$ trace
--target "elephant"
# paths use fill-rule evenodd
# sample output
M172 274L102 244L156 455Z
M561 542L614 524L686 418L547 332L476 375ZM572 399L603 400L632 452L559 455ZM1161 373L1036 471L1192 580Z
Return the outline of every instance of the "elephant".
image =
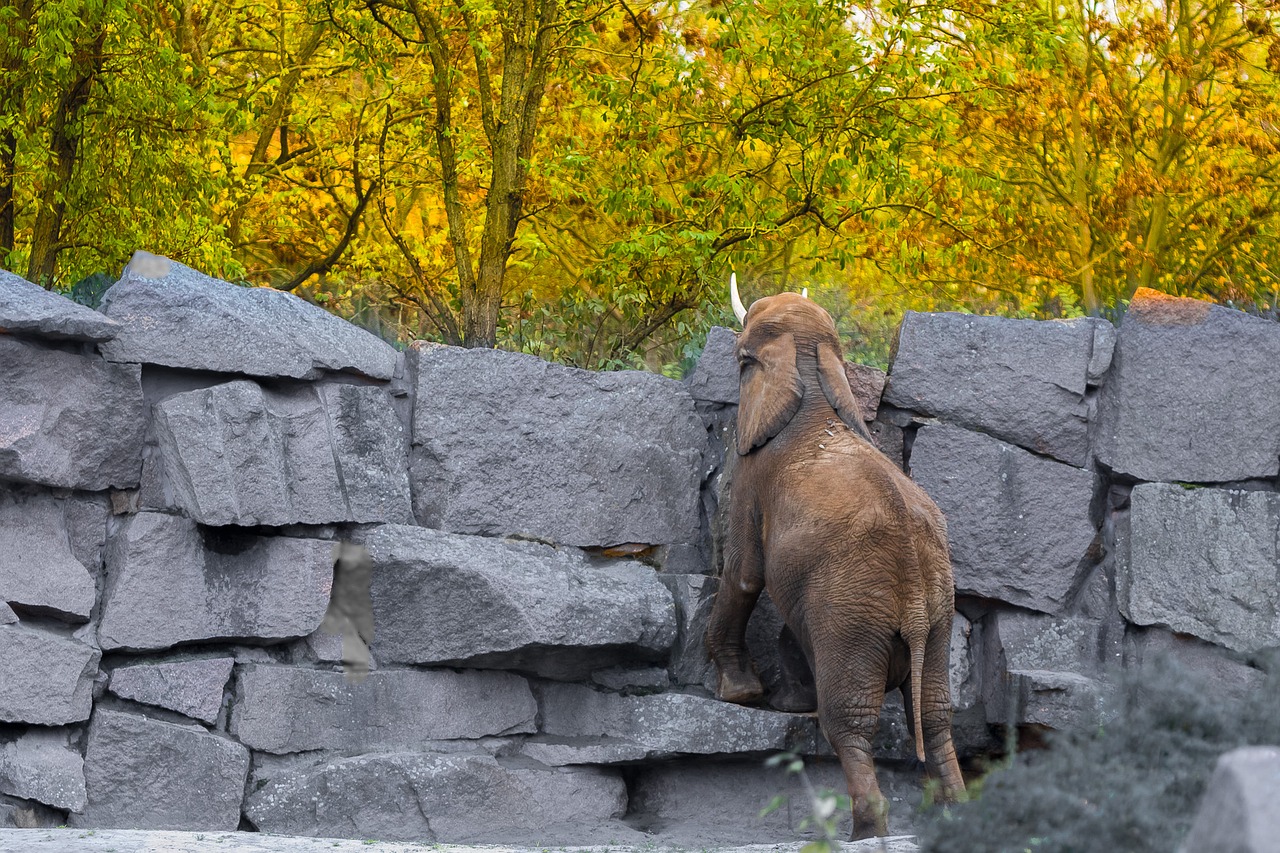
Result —
M783 617L783 662L795 657L812 672L813 691L786 689L774 707L817 711L820 727L840 759L852 802L853 839L887 834L888 805L877 782L870 748L886 691L901 689L916 755L940 781L941 800L958 800L966 792L952 739L948 664L954 605L954 584L943 515L926 494L873 445L847 381L840 342L831 315L807 297L787 292L758 300L746 311L731 279L731 298L743 329L736 346L740 386L735 469L731 485L722 577L706 630L706 647L718 671L717 698L750 705L764 696L745 645L746 624L762 590L767 590Z

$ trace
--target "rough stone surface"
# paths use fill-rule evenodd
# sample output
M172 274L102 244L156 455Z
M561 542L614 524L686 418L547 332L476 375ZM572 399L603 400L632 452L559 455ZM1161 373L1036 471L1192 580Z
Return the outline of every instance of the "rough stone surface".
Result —
M130 830L99 830L90 835L84 831L58 828L38 829L0 829L0 848L31 853L169 853L222 853L230 849L240 853L371 853L365 840L348 840L274 835L256 832L193 832ZM682 853L692 847L718 853L799 853L807 841L766 844L727 844L715 838L700 839L697 844L671 844L662 839L645 838L622 844L618 834L605 834L606 841L598 841L591 849L563 846L563 850L584 853L598 851L603 843L614 853ZM918 849L911 836L841 843L842 853L915 853ZM474 846L448 845L448 853L524 853L532 844L541 845L546 839L537 842L513 844L509 846L479 845ZM419 841L401 842L379 841L373 853L421 853L423 845Z
M1036 670L1012 670L1008 673L1010 680L1010 688L1015 696L1019 722L1039 725L1062 730L1093 725L1101 720L1103 711L1103 688L1099 680L1071 672Z
M98 708L90 722L85 764L88 804L81 814L72 814L69 824L80 827L152 829L233 829L239 825L240 808L249 766L249 750L225 737L209 733L198 725L181 725L134 714Z
M670 659L671 680L677 685L699 685L711 690L715 690L716 676L715 668L706 649L705 638L707 625L719 582L718 578L692 574L666 575L659 577L672 593L676 606L678 625L677 637Z
M1089 561L1096 532L1089 514L1094 488L1094 474L1038 456L983 435L947 425L931 425L920 428L911 453L911 476L925 489L947 518L957 592L988 597L1052 614L1062 611Z
M973 638L973 624L959 612L953 616L952 633L949 656L949 684L953 708L958 711L973 707L980 701L981 681L974 657Z
M109 361L151 364L268 377L317 378L326 371L358 373L381 381L393 378L397 360L397 351L377 337L289 293L268 288L241 287L214 279L180 264L143 252L136 252L119 281L104 294L101 311L122 326L115 338L100 347Z
M333 575L334 543L321 540L259 536L232 529L201 528L188 519L155 513L141 513L130 518L110 542L106 554L107 580L98 638L102 649L151 650L197 640L222 639L268 640L305 637L319 626L328 605Z
M1011 712L1018 714L1018 721L1062 728L1096 719L1100 709L1102 681L1122 664L1123 625L1117 621L1097 620L1077 616L1057 617L1003 610L988 617L984 637L984 702L989 723L1007 723Z
M1280 746L1255 746L1236 749L1221 756L1210 780L1191 829L1181 848L1182 853L1275 853L1280 847L1280 809L1275 808L1280 796Z
M1240 661L1227 650L1189 636L1176 634L1161 628L1131 628L1125 636L1125 667L1137 667L1146 665L1158 656L1171 659L1194 677L1206 682L1215 693L1232 698L1241 698L1264 682L1266 677L1263 672Z
M875 419L883 393L887 377L885 372L873 366L849 362L845 362L845 373L853 395L858 404L863 420L869 422Z
M13 740L0 743L0 792L68 811L82 811L87 803L82 756L70 743L73 732L68 729L33 729L22 733Z
M0 722L22 722L40 725L59 725L86 720L90 717L93 681L96 676L100 654L98 650L76 640L15 623L0 627Z
M385 525L376 529L363 540L374 561L372 592L376 630L374 653L382 663L465 663L471 666L526 670L553 677L580 677L594 669L626 661L664 659L676 636L675 615L671 595L648 566L632 561L613 561L591 566L577 549L558 549L532 542L501 541L406 526Z
M213 525L282 525L300 523L411 521L405 430L385 389L345 384L322 383L278 391L265 390L255 382L241 380L171 396L155 406L155 428L169 503L201 523Z
M1039 321L949 313L906 313L901 325L883 400L896 406L930 414L1080 467L1088 460L1088 409L1084 399L1087 386L1099 372L1101 354L1095 359L1095 337L1102 337L1105 349L1106 332L1094 331L1105 320Z
M1120 327L1112 372L1099 397L1096 455L1105 466L1143 481L1221 482L1275 476L1280 470L1280 396L1259 392L1259 377L1266 376L1280 359L1280 324L1194 299L1176 298L1145 289L1136 294Z
M824 742L813 717L744 707L694 695L667 693L644 696L625 696L600 692L580 685L550 684L541 687L541 732L552 737L609 737L645 748L647 758L686 754L708 754L787 750L805 754L817 753Z
M96 597L95 581L101 562L101 543L105 539L107 514L105 504L57 497L47 493L0 486L0 600L21 606L32 612L45 613L73 621L85 621L90 616ZM96 514L96 537L89 532Z
M1117 584L1121 609L1130 622L1140 625L1162 625L1241 652L1251 652L1280 643L1280 589L1276 583L1276 567L1280 560L1280 495L1267 492L1184 488L1178 485L1153 483L1136 485L1130 496L1128 549L1121 548Z
M45 485L91 490L135 487L139 484L144 423L140 371L138 365L120 365L0 335L0 364L5 365L0 380L0 478Z
M570 545L693 543L698 539L700 466L707 435L688 392L676 381L637 371L593 373L552 364L524 354L420 344L409 361L415 389L411 467L415 513L419 524L460 533L488 535L518 534Z
M120 324L91 309L6 271L0 271L0 333L37 336L48 338L99 342L109 340L117 333Z
M0 626L5 626L15 624L18 622L17 616L7 603L0 602Z
M716 403L737 404L739 400L738 366L735 354L737 335L733 330L723 327L713 327L709 330L703 351L693 372L683 382L695 400Z
M440 842L483 841L487 843L521 840L540 833L560 843L574 843L564 831L593 835L590 829L622 817L626 809L626 788L619 775L597 769L544 769L503 765L489 755L393 753L340 759L273 778L256 780L245 806L245 814L263 832L339 837Z
M525 680L509 673L466 671L377 671L355 684L338 673L250 663L238 675L230 731L252 749L278 754L321 749L377 749L411 745L426 739L472 738L533 731L536 704Z
M217 719L222 703L224 690L235 662L233 658L222 657L180 661L173 661L118 667L111 672L109 687L112 693L126 699L175 711L206 723L213 724Z
M632 784L629 822L694 850L706 848L707 835L731 844L816 836L810 800L799 777L785 772L784 767L766 767L763 762L743 759L670 761L637 769ZM876 767L879 784L889 803L889 830L892 835L912 832L912 819L921 801L920 774L882 765ZM804 772L816 792L846 795L847 785L837 760L807 757ZM847 839L851 827L848 810L837 811L837 839ZM761 812L778 796L784 798L781 807L763 816ZM840 841L840 851L859 850L861 842ZM885 849L895 849L890 839ZM869 849L879 850L877 841ZM810 825L800 827L807 817Z

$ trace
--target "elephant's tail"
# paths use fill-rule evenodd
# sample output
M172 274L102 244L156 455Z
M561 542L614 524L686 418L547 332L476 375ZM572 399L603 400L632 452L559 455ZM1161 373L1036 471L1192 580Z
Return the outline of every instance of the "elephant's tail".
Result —
M912 699L911 705L913 716L912 724L915 737L915 747L918 760L925 762L924 738L921 720L921 707L923 702L922 689L922 680L925 650L927 642L927 634L907 638L910 657L910 688Z

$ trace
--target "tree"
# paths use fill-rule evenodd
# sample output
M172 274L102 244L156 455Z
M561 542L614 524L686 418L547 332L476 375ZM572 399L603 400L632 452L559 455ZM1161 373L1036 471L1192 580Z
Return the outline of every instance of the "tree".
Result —
M1279 43L1266 5L1229 2L1102 3L1086 0L1070 6L1033 3L1003 4L984 18L972 17L965 31L969 61L989 83L951 101L959 126L939 152L938 183L947 185L944 203L955 220L965 223L968 239L953 243L952 287L971 288L979 282L1020 291L1013 301L1024 310L1057 313L1075 306L1094 314L1127 301L1138 287L1157 287L1182 294L1260 302L1275 288L1270 232L1276 212L1276 173L1280 158L1275 138Z

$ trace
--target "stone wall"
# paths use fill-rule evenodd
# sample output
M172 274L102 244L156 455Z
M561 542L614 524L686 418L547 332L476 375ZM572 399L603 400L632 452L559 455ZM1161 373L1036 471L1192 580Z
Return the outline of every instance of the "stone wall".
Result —
M232 286L140 252L96 313L9 275L0 282L0 825L205 829L428 841L594 843L690 816L786 834L802 814L753 815L788 783L762 769L761 757L783 749L809 755L818 780L841 784L813 718L715 702L701 635L716 587L717 531L737 395L732 331L714 329L696 372L682 383L640 372L591 374L516 354L417 344L405 353L287 293ZM1137 299L1118 333L1104 321L1041 322L942 314L908 314L889 376L853 365L849 374L883 450L921 482L948 515L959 597L951 660L958 744L969 755L992 748L998 723L1057 725L1092 717L1105 679L1155 653L1172 653L1234 691L1256 679L1248 655L1276 642L1280 398L1260 381L1280 348L1280 326L1200 303L1147 296ZM360 542L372 557L373 672L356 682L341 673L341 638L324 632L337 541ZM751 621L750 639L766 682L776 680L777 614L766 602ZM888 705L879 746L886 762L910 757L899 703Z

